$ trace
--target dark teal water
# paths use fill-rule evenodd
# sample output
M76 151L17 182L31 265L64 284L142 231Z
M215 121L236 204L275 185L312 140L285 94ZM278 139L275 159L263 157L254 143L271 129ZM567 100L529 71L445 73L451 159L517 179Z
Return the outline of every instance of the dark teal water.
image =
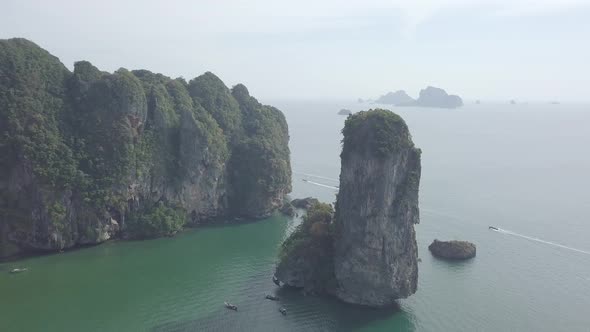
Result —
M135 242L112 242L92 248L0 264L0 331L439 331L502 331L506 330L565 331L587 331L590 325L590 255L505 233L488 231L489 224L520 234L589 252L590 218L590 154L590 109L580 106L531 104L518 106L500 105L467 106L460 110L403 109L398 111L407 121L415 142L423 151L423 168L420 197L422 223L416 227L420 252L419 291L413 296L400 302L400 308L377 310L348 306L332 300L279 291L271 281L278 244L299 221L277 216L257 223L190 230L174 238ZM272 102L286 113L290 128L294 178L294 197L315 196L329 202L334 200L335 190L303 182L303 178L330 186L339 174L340 131L344 118L335 114L342 107L359 110L367 105L311 102ZM451 263L433 259L426 248L434 238L471 240L477 244L477 257L469 262ZM281 297L281 304L264 299L264 294L275 292ZM11 275L7 271L20 265L30 268L26 273ZM222 304L227 299L240 307L238 312L226 310ZM282 305L289 310L288 316L282 316L277 310Z

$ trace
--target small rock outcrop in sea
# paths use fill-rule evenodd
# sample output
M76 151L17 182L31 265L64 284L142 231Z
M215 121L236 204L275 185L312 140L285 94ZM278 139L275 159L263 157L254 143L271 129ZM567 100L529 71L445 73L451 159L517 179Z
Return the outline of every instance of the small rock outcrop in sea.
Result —
M357 113L346 119L341 160L340 189L333 218L329 208L317 202L308 211L303 223L283 244L275 277L286 285L301 288L307 291L331 294L345 302L370 306L384 306L392 304L397 299L407 297L416 292L418 274L417 251L414 224L419 223L418 192L421 169L420 160L420 150L414 146L407 126L401 118L390 111L377 109Z
M311 197L306 197L308 198L296 199L295 199L291 201L291 205L295 207L295 208L304 209L308 209L314 205L315 204L319 203L319 200L315 198Z
M324 203L314 202L305 215L302 222L290 236L280 245L279 260L275 274L275 283L302 289L307 293L325 293L334 289L333 244L333 217L334 211L332 206Z
M395 92L389 92L376 100L376 103L381 104L386 104L399 106L415 104L415 100L408 95L404 90L399 90Z
M341 109L338 113L338 115L348 115L352 114L352 111L348 109Z
M440 258L454 260L460 260L472 258L476 256L476 247L473 243L465 241L459 241L455 240L449 241L440 241L436 239L429 246L428 248L433 255Z
M295 216L295 209L293 205L289 202L285 202L282 207L281 206L280 212L285 215L291 217Z
M101 71L86 61L75 62L73 73L51 54L27 39L0 40L0 214L0 258L29 252L52 251L100 243L111 238L148 238L174 234L184 226L237 218L257 218L267 216L282 206L284 197L291 190L291 176L288 127L284 115L276 108L259 103L241 83L229 89L216 75L208 72L187 82L144 70L130 71L122 68L113 73Z
M463 106L463 101L459 96L455 95L449 95L445 90L435 87L429 86L425 89L422 89L418 98L415 103L416 106L424 107L447 108L455 108Z

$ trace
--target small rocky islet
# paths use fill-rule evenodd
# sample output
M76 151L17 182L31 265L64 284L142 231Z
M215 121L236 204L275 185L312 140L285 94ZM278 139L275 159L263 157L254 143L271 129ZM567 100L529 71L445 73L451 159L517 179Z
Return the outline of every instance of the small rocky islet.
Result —
M452 241L440 241L436 238L429 246L428 248L432 255L439 258L450 260L464 260L472 258L476 256L476 247L473 243L466 241L450 240Z

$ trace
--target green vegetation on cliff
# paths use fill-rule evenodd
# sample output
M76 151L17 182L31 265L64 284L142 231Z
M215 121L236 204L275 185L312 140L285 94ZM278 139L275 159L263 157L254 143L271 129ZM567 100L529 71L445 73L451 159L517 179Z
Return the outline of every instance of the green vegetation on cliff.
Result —
M374 109L376 110L362 111L354 114L348 117L343 128L343 148L341 156L344 158L351 152L369 145L370 149L365 152L380 158L385 158L395 152L406 146L413 146L411 138L408 134L407 125L401 117L390 111L382 109Z
M252 214L252 210L260 209L256 206L257 197L271 196L275 197L282 196L291 191L291 170L288 143L289 138L287 122L283 114L276 108L260 104L256 99L250 96L246 86L239 84L232 89L232 94L237 101L243 116L244 133L239 142L235 145L230 162L230 167L234 170L230 175L230 180L236 184L236 189L229 198L235 214Z
M127 225L127 229L130 236L134 238L149 238L172 235L181 230L186 223L186 211L179 207L169 207L162 204L158 204L148 209L131 215Z
M289 275L292 268L295 267L298 277L296 282L297 286L312 292L323 292L328 288L333 287L334 273L333 248L333 220L334 210L332 205L323 203L316 203L308 209L303 221L296 229L282 244L279 251L279 265L277 269L277 274L280 280L284 280Z
M319 203L312 206L301 224L281 245L274 280L276 284L300 288L307 292L320 292L333 295L345 302L377 307L391 305L396 299L405 298L416 292L418 275L416 243L414 225L419 222L418 194L421 168L420 159L420 150L414 147L406 124L400 117L390 111L377 109L357 113L348 117L345 123L341 162L341 169L335 211L329 206ZM293 205L303 204L313 200L308 197L301 202L293 201Z
M60 129L60 123L67 105L64 104L65 90L65 82L70 72L56 58L26 39L0 40L0 151L2 158L0 169L6 172L15 159L19 159L29 164L36 174L46 183L53 186L69 187L76 176L76 163L71 150L64 142Z
M230 91L220 79L211 72L206 73L190 81L188 86L189 92L194 101L202 106L216 121L227 137L238 136L240 133L242 117L238 104L232 96Z
M283 258L287 256L294 250L309 249L307 246L316 238L329 242L333 234L333 226L332 222L334 211L333 207L329 204L323 203L316 203L309 208L306 214L303 218L303 221L282 244L280 250L279 257Z
M22 248L54 250L117 236L120 230L134 237L149 237L172 234L188 222L198 223L207 219L264 216L282 205L283 196L290 191L290 169L287 124L280 110L258 103L241 84L230 90L210 71L188 82L181 78L174 79L144 70L129 71L122 68L113 73L103 72L86 61L76 62L72 73L58 59L27 39L0 40L0 152L3 157L0 161L0 221L5 225L0 230L0 241L9 239Z

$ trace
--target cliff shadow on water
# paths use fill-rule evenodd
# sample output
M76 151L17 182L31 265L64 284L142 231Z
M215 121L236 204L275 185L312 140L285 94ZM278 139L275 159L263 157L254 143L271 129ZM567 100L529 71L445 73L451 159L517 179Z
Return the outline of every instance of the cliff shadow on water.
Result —
M239 306L237 312L223 307L221 298L216 305L218 309L200 318L168 322L154 326L150 331L159 332L180 332L213 330L228 331L356 331L371 328L379 327L380 322L390 322L395 321L395 325L406 331L415 331L414 319L411 313L404 311L397 303L381 308L374 308L348 304L334 298L322 296L302 296L299 291L288 288L278 288L271 282L269 277L272 273L272 265L248 279L239 287L240 301L234 303ZM278 297L279 301L269 301L264 298L265 294L272 294ZM285 308L288 313L284 316L279 312L279 308Z
M237 312L232 311L222 308L212 314L200 319L181 321L156 326L150 331L157 332L181 332L215 330L225 331L355 331L372 328L378 328L381 322L392 324L404 331L415 331L414 319L410 314L394 309L380 309L352 306L333 299L293 296L293 303L281 291L278 295L284 297L286 301L284 306L288 311L286 316L281 315L279 311L280 306L269 301L259 303L255 309L249 310L242 310L240 306ZM258 296L259 301L264 301L263 297Z

